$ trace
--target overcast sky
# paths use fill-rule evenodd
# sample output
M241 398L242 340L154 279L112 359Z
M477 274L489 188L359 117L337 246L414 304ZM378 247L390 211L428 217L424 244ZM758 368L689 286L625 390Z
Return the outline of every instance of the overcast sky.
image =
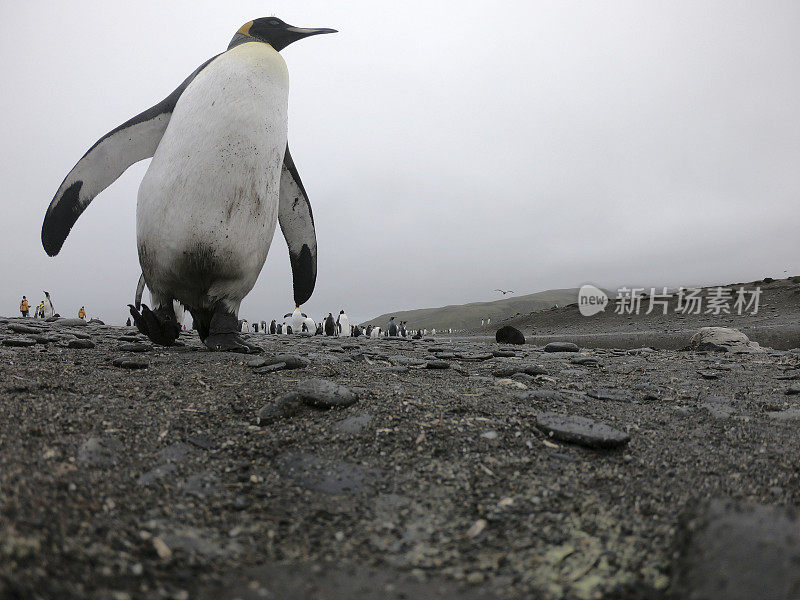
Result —
M4 209L0 234L0 314L16 315L21 294L38 303L48 288L61 315L73 317L80 305L108 322L124 322L139 274L135 237L136 194L149 160L133 166L85 210L56 259L47 257L39 239L44 212L62 180L87 149L106 132L167 96L197 66L226 47L234 32L248 20L273 14L296 26L333 27L340 33L298 41L282 52L290 72L289 143L314 211L319 247L317 290L304 308L317 320L344 307L356 322L387 311L495 299L497 286L521 293L593 283L603 286L720 284L800 273L800 1L674 1L370 2L366 1L108 2L6 2L0 22L2 145L0 165ZM264 268L239 317L268 320L293 309L288 251L278 228Z

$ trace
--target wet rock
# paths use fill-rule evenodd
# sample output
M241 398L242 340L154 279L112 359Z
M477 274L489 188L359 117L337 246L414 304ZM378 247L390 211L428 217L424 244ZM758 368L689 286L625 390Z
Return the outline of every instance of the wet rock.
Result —
M518 373L523 373L530 376L545 375L549 372L544 367L540 365L520 363L520 364L513 365L515 364L505 365L494 370L493 375L497 377L510 377Z
M765 351L755 342L751 342L745 334L733 328L719 327L703 327L691 337L689 349L697 351L729 352L734 353L752 353Z
M39 334L43 332L43 328L31 326L17 323L13 323L8 325L8 329L16 333L21 334Z
M632 402L634 399L633 394L627 391L613 388L596 388L598 389L587 392L589 396L603 401L628 402Z
M521 345L525 344L525 337L521 331L511 326L506 325L497 330L495 338L498 343L508 343L517 345Z
M409 366L419 366L424 365L426 361L421 359L406 356L402 355L396 355L388 357L389 361L396 365Z
M599 364L599 360L595 357L583 356L575 356L570 358L570 363L577 365L591 366L595 366Z
M314 378L300 382L295 391L295 392L303 402L311 406L324 409L350 406L357 401L357 395L349 388L325 379Z
M89 339L76 339L68 341L67 346L68 348L77 349L91 349L96 347L95 343Z
M186 480L182 487L184 492L190 494L202 497L213 495L218 493L221 489L221 484L218 477L212 471L206 471L201 473L191 476Z
M37 344L45 344L56 343L61 339L55 335L38 335L34 338Z
M56 326L69 327L85 327L89 324L82 319L76 318L58 318L55 322Z
M786 390L786 394L789 395L796 395L800 394L800 385L792 385Z
M549 342L544 348L544 352L579 352L579 348L576 344L568 342Z
M146 358L132 357L118 357L113 360L112 364L117 367L128 369L144 369L149 367L149 362Z
M492 352L492 357L506 358L516 357L516 352L507 350L497 350Z
M702 600L723 599L727 600L780 599L796 598L800 583L800 523L796 512L773 506L740 504L730 500L716 499L693 510L682 518L676 544L673 586L671 597Z
M253 372L260 373L267 373L275 370L261 370L260 368L279 364L283 363L282 369L298 369L308 366L309 361L294 354L280 354L270 357L259 358L248 361L248 366L257 367Z
M447 361L443 360L430 360L425 364L426 369L432 369L436 370L447 369L451 366Z
M148 344L142 343L129 343L121 346L120 350L128 352L132 352L136 353L147 352L152 350L152 346Z
M78 461L94 466L108 466L117 462L119 453L123 447L120 441L114 438L99 437L93 436L87 439L78 449L76 457Z
M259 374L266 374L282 370L289 369L287 363L283 362L279 362L268 365L260 367L253 370L254 373Z
M218 447L215 441L209 437L201 434L202 435L198 435L190 436L186 438L187 442L196 447L205 450L210 450Z
M378 372L384 372L393 373L397 374L406 373L410 371L409 367L403 366L390 366L382 367L375 370Z
M28 347L36 345L37 343L36 339L31 338L27 337L21 337L9 337L2 340L2 345L10 347Z
M158 456L161 461L172 463L183 463L191 457L193 450L188 444L182 442L178 442L164 448L158 452Z
M800 409L794 408L790 408L790 409L774 411L768 413L769 418L781 421L793 421L800 420Z
M137 480L137 485L146 486L158 481L171 474L177 470L177 466L172 463L167 463L169 464L160 465L149 471L141 475Z
M359 434L369 425L372 420L372 415L365 413L353 416L337 422L332 426L332 430L338 433L353 435Z
M296 415L303 403L303 399L297 393L290 393L265 406L259 410L256 416L256 424L263 426L272 424L273 423Z
M715 419L725 419L730 417L734 411L732 400L729 398L721 396L706 396L699 406L709 412Z
M278 463L280 472L297 485L304 488L330 495L338 495L356 492L361 490L376 479L377 473L363 465L337 459L322 458L311 454L299 452L288 452L279 458Z
M562 414L551 412L541 412L536 415L536 427L554 439L569 443L573 443L591 448L607 449L620 447L628 443L631 439L627 434L614 428L603 422L579 416Z

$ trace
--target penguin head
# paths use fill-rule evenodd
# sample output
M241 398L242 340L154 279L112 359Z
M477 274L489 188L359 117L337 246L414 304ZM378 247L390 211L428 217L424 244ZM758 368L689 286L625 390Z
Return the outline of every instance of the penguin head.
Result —
M270 44L278 52L295 41L309 36L328 33L336 33L336 30L327 28L301 28L292 26L275 17L265 17L248 22L239 29L230 44L229 49L239 44L250 41L258 41Z

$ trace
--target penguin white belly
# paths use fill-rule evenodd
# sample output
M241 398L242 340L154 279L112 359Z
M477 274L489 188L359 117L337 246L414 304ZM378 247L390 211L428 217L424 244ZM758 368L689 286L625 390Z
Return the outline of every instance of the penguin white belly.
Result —
M137 239L140 261L147 285L157 297L175 298L191 308L212 308L217 301L236 311L242 298L251 290L266 259L276 225L281 169L287 138L288 73L283 59L271 46L261 43L244 43L222 54L201 71L181 96L139 189L137 209Z

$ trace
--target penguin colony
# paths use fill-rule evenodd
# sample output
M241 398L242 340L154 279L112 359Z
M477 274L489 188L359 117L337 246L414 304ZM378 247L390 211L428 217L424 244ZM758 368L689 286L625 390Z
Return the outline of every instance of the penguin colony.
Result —
M294 27L274 17L251 20L236 32L226 50L206 61L162 101L107 133L90 148L64 179L47 210L42 229L42 245L49 256L58 254L74 224L93 199L135 162L153 157L138 191L136 224L138 256L142 272L141 282L150 290L152 309L138 300L129 307L137 328L157 344L173 345L180 332L180 317L173 306L176 302L190 312L203 343L210 349L243 352L261 351L240 335L250 326L237 318L242 299L251 291L266 259L277 221L288 244L296 307L310 298L316 282L316 237L310 203L287 146L288 110L288 70L279 52L293 42L313 35L335 33L334 29Z

